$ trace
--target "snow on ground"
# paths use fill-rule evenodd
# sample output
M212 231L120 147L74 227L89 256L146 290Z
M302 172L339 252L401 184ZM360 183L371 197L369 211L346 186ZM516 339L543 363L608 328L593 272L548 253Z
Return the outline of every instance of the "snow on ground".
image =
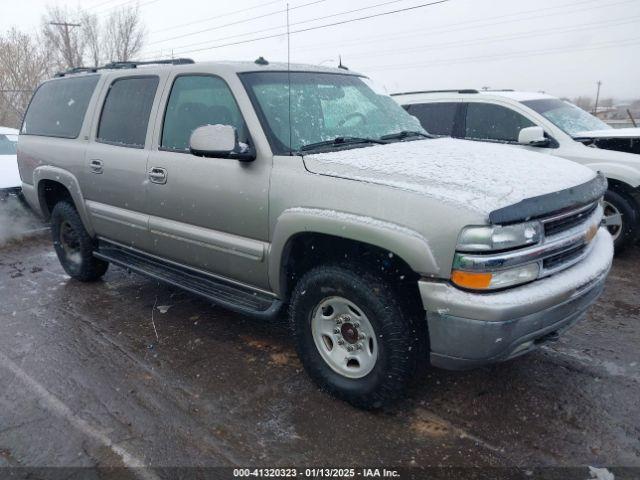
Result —
M358 180L390 186L428 195L456 205L463 205L485 214L499 208L513 204L525 199L573 187L591 180L595 174L589 169L570 161L509 146L442 138L442 139L401 142L384 145L308 155L303 158L310 172Z

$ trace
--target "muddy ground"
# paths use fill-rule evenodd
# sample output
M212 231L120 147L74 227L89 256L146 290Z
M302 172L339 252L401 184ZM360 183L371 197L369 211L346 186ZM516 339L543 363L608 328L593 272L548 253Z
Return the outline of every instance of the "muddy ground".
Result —
M273 322L259 321L228 312L186 293L112 266L102 281L86 285L70 279L61 269L46 232L17 240L5 239L0 247L0 463L0 472L24 472L20 467L155 467L119 472L116 477L170 478L177 473L162 467L281 466L406 467L402 475L418 472L418 467L498 467L494 470L455 470L440 478L472 478L481 472L513 473L515 478L590 479L588 466L605 467L619 479L640 477L640 246L617 258L604 294L585 319L556 343L517 360L468 372L426 371L411 389L408 398L389 410L375 413L359 411L319 391L308 379L296 357L285 319ZM209 471L231 476L231 469ZM428 471L432 479L446 470ZM46 469L29 478L45 477Z

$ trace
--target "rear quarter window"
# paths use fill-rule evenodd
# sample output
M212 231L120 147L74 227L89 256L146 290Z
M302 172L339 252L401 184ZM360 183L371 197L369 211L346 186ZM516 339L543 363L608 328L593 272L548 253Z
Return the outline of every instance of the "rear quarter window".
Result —
M87 76L55 80L42 84L35 93L28 108L21 130L21 134L66 138L77 138L80 132L89 103L99 79L99 75Z

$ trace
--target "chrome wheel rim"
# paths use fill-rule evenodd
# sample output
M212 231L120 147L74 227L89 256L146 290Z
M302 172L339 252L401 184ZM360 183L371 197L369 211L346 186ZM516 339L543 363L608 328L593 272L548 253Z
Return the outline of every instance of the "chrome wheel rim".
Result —
M360 307L345 298L335 296L323 299L316 307L312 313L311 325L314 342L324 361L337 373L345 377L353 379L361 378L369 374L376 364L378 353L378 347L375 332L370 322Z
M623 229L623 223L622 214L614 205L607 201L603 201L604 219L604 224L607 228L609 232L613 237L614 241L618 239L622 233Z

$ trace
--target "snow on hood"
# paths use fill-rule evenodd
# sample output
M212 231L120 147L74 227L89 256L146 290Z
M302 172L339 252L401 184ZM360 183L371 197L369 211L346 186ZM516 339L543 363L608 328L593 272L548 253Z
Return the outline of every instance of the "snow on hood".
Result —
M509 146L442 138L443 139L398 142L385 145L306 155L303 159L308 170L315 173L380 184L423 194L486 214L496 209L517 203L524 199L566 189L589 181L596 175L593 171L576 163L553 156L535 153Z
M584 131L573 134L573 138L640 138L640 128L626 128L616 129L610 128L612 129L606 129L590 131Z

